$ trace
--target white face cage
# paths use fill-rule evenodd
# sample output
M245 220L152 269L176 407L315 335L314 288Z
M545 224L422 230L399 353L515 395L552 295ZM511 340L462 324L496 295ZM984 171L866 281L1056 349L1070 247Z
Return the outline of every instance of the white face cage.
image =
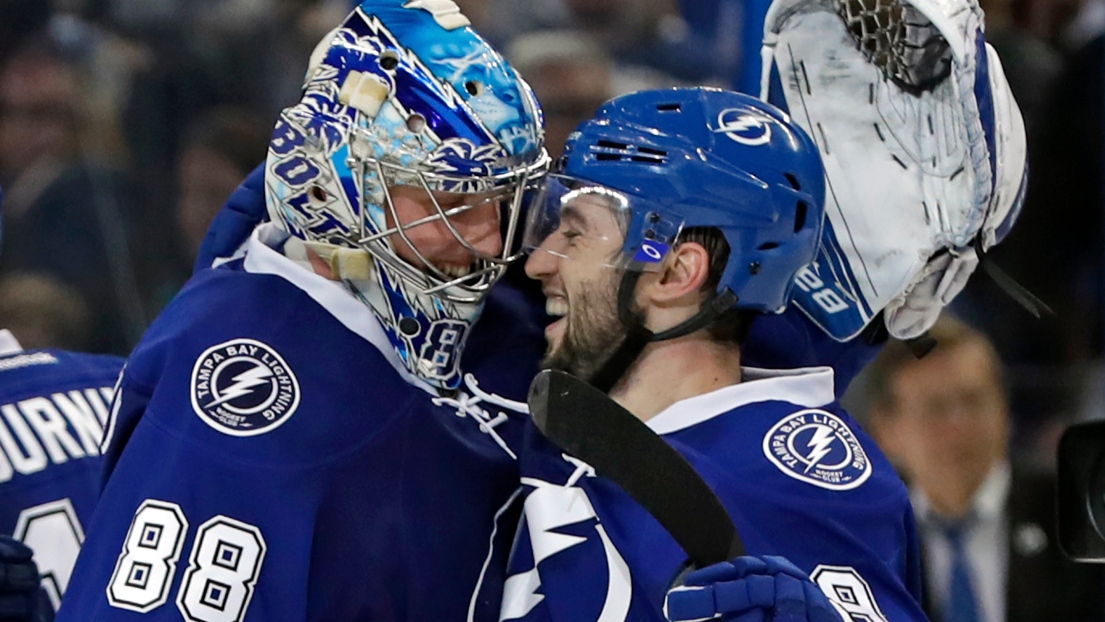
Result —
M423 295L436 295L450 302L470 304L480 302L511 264L523 256L523 252L515 251L519 217L526 192L533 189L548 170L550 158L543 149L538 158L533 162L505 173L481 177L456 177L432 173L371 157L351 156L346 163L352 171L366 211L373 196L382 195L381 205L395 225L377 232L371 232L364 214L359 220L360 229L357 244L395 272L401 278ZM408 230L437 221L442 222L455 240L475 258L470 273L457 277L452 276L418 249L407 234ZM501 213L502 251L494 256L482 252L466 239L451 221L452 217L489 203L495 204ZM435 213L408 223L401 223L389 186L400 184L414 186L424 190L432 203ZM443 191L474 196L472 202L444 209L434 193ZM424 267L416 267L397 255L393 236L398 236L413 252Z

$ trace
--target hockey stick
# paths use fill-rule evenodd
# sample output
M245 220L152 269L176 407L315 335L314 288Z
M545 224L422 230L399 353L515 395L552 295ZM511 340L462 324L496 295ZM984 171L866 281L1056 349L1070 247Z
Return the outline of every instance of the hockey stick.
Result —
M536 377L530 388L528 402L535 424L550 441L573 456L593 466L597 474L616 483L658 521L686 552L694 565L699 568L744 555L744 547L732 519L718 498L685 458L641 421L597 389L578 378L557 370L544 370Z

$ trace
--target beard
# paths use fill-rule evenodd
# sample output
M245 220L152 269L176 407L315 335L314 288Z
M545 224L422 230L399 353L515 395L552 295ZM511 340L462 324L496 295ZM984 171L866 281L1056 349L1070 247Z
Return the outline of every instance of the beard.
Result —
M572 299L566 319L567 325L560 345L550 350L540 365L545 369L553 369L566 372L584 380L592 378L608 361L627 336L627 331L618 314L617 294L621 277L621 271L612 271L611 278L606 282L589 283ZM633 313L638 314L640 310L634 309Z

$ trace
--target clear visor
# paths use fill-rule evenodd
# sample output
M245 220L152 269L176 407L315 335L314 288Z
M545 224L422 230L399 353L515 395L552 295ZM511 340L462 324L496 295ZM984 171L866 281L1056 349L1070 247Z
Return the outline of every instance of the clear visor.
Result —
M559 258L588 262L613 268L647 271L658 270L681 232L684 220L645 200L602 185L561 175L549 175L544 180L529 207L522 241L524 249L530 253L547 253Z

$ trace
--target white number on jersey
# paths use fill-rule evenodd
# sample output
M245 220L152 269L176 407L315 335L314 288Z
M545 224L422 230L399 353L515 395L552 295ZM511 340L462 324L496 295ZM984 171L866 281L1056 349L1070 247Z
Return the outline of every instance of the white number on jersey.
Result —
M165 603L187 532L188 524L180 505L156 500L146 500L137 511L125 539L124 545L108 588L108 600L112 606L142 613L146 613Z
M811 574L811 578L829 598L834 606L844 619L856 622L889 622L880 609L868 584L853 567L819 565Z
M198 527L188 567L177 595L176 603L184 618L190 622L240 622L245 616L266 553L266 545L259 528L225 516L216 516ZM114 607L146 613L166 603L187 534L189 524L180 506L173 503L150 499L140 506L125 539L123 549L108 588L108 601Z
M64 499L26 509L20 513L13 536L31 548L42 577L42 585L49 597L55 612L60 605L60 601L66 589L84 538L83 529L70 500Z
M198 622L241 622L249 603L266 551L266 545L259 528L222 516L217 516L200 526L182 587L178 594L177 605L186 620Z

